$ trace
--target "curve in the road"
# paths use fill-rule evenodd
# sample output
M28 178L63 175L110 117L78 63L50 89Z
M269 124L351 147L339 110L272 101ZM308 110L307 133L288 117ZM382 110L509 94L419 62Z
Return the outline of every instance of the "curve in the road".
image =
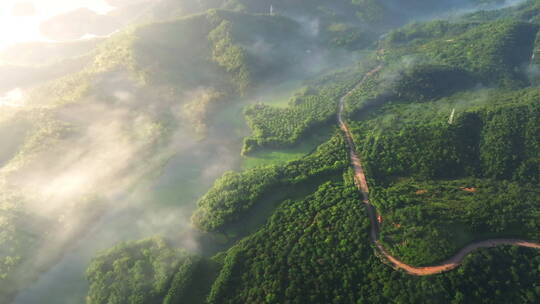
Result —
M488 248L505 245L511 245L531 248L540 249L540 243L531 242L518 239L490 239L472 243L463 248L454 256L438 265L423 267L416 267L406 264L390 254L382 245L378 238L379 224L377 220L377 213L374 206L369 202L369 190L364 171L359 157L356 152L352 136L350 131L342 116L344 108L345 99L351 95L353 91L365 81L369 77L381 70L383 66L378 66L366 74L359 84L340 99L337 118L339 126L344 135L349 148L349 153L354 173L354 179L355 183L362 195L363 202L366 206L371 227L370 232L371 239L377 249L392 265L396 269L400 269L411 275L422 276L437 274L451 270L459 266L465 257L472 252L481 248Z

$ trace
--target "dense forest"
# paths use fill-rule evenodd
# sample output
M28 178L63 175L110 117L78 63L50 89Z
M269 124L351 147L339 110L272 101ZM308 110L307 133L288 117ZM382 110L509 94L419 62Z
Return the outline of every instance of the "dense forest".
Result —
M514 237L538 241L538 161L540 136L537 88L531 86L532 79L527 66L534 52L538 25L517 19L498 21L472 22L464 20L457 22L438 21L411 24L390 33L378 43L378 49L363 62L362 74L373 71L346 99L346 109L358 149L362 156L371 188L371 197L381 216L380 241L395 256L414 266L433 265L446 259L471 242L496 237ZM503 303L517 299L524 303L533 303L539 296L535 282L538 278L537 251L514 248L485 249L468 257L458 270L428 278L416 279L386 267L366 244L368 221L350 177L346 172L344 183L327 184L303 201L284 201L261 229L216 258L224 265L207 299L208 303L346 303L357 302L384 303L390 300L405 303L427 302L440 303ZM327 110L320 106L310 109L304 106L305 96L324 91L308 87L295 95L285 109L259 105L249 107L245 114L253 134L244 145L244 153L251 151L245 146L286 146L301 140L310 129L308 122L321 123L311 117ZM326 120L332 122L342 93L325 97L330 106ZM531 254L530 266L506 264L525 254ZM526 267L522 275L511 274L517 267ZM482 271L473 267L483 262ZM497 294L497 301L485 293ZM354 88L354 82L345 90Z
M485 90L456 95L438 100L421 104L388 104L378 108L377 113L361 122L355 123L354 132L357 136L356 141L362 154L371 179L377 183L387 183L398 177L411 176L423 178L456 178L468 176L517 180L523 182L538 182L538 143L540 139L538 116L538 92L535 87L509 92L503 92L499 90ZM455 116L449 121L453 111ZM471 100L467 104L462 100Z
M87 301L91 303L162 303L166 304L184 302L197 302L203 300L206 290L201 290L201 286L209 285L213 279L216 267L214 262L207 260L181 250L175 249L164 240L159 237L139 241L120 244L101 254L92 261L87 270L87 275L90 285Z
M88 21L84 33L109 35L95 39L19 44L0 51L0 69L7 77L0 83L0 137L5 147L0 150L0 302L26 303L18 294L50 286L43 283L73 265L47 271L81 253L73 249L107 229L106 222L119 222L115 229L95 238L96 250L75 259L87 270L76 298L87 303L214 303L538 303L540 299L540 251L529 248L505 246L474 251L454 270L430 276L414 276L393 268L370 238L370 219L352 172L350 148L358 153L370 187L369 197L379 216L378 240L391 255L413 266L428 266L443 262L471 243L493 238L516 238L540 243L540 5L539 1L469 0L450 1L346 0L333 1L171 0L147 1L108 0L117 9L102 15L79 11L67 13L49 21L49 27ZM282 151L280 162L246 167L248 159ZM338 127L338 112L352 133L352 144ZM174 183L171 192L161 196L160 183ZM57 40L81 36L74 27ZM25 98L21 104L9 104L19 94ZM273 98L286 86L286 97ZM282 152L298 148L297 153Z
M324 185L305 201L285 202L269 220L266 226L257 233L239 243L228 251L223 261L223 267L208 297L208 303L244 303L248 302L277 303L386 303L393 301L404 303L502 303L515 300L524 303L534 303L538 298L538 252L515 248L502 248L494 250L485 250L468 258L459 270L432 277L417 278L395 271L383 264L368 245L367 220L362 206L358 204L358 193L351 183L351 177L346 175L344 183ZM518 262L519 257L529 257Z
M313 182L319 176L329 176L344 169L348 164L346 160L347 153L343 139L340 135L336 135L327 142L318 147L313 153L299 160L291 161L283 165L274 165L254 168L240 173L232 172L225 173L201 199L198 203L198 208L191 219L197 227L206 231L214 231L232 222L240 220L245 213L264 196L277 189L286 192L296 191L301 184Z
M255 104L246 108L244 112L246 121L252 132L251 136L245 138L242 150L242 155L247 155L263 148L281 148L293 145L314 130L328 124L333 124L337 111L337 100L355 85L361 78L365 69L359 67L360 71L352 70L347 70L321 77L310 83L295 93L288 102L289 107L283 108L261 104Z
M394 300L403 303L506 303L517 299L521 303L534 303L538 300L539 253L532 250L511 247L483 250L468 257L459 270L431 277L416 278L394 270L380 261L380 257L374 255L370 245L367 230L369 224L363 206L358 203L358 193L352 182L351 173L345 169L342 182L324 184L313 194L300 201L287 200L277 209L262 229L241 241L226 252L214 257L214 261L222 266L208 294L207 303L349 303L353 302L387 303ZM492 297L497 294L497 301Z
M373 188L372 201L382 215L381 238L386 247L409 264L420 266L431 265L441 262L473 241L497 237L521 237L536 241L540 240L538 212L539 196L536 184L522 184L515 182L474 179L440 180L422 181L407 179L387 188L381 189Z

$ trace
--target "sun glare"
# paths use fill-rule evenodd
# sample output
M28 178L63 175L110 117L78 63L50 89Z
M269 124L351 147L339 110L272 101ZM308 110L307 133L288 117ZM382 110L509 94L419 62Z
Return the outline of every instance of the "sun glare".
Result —
M39 26L42 22L56 15L70 11L79 8L88 8L99 13L105 13L113 9L103 0L2 0L0 3L0 49L15 43L34 41L41 41L46 39L40 33Z

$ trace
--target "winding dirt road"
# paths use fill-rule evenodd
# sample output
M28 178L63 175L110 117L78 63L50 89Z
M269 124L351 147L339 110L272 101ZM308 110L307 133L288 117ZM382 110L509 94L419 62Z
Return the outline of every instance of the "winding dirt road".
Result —
M491 239L472 243L463 248L454 256L438 265L423 267L414 267L404 263L390 254L382 245L378 239L379 223L377 220L377 213L374 206L369 202L369 190L364 171L359 157L356 152L351 132L342 117L345 99L368 78L382 69L382 66L378 66L366 74L362 80L350 91L340 99L337 118L339 126L345 137L348 145L351 162L354 172L354 179L355 183L362 195L363 202L366 206L371 227L370 232L371 239L377 249L391 264L396 269L400 269L411 275L424 276L436 274L448 271L458 267L466 256L472 252L480 248L488 248L505 245L511 245L531 248L540 249L540 244L523 240L515 239Z

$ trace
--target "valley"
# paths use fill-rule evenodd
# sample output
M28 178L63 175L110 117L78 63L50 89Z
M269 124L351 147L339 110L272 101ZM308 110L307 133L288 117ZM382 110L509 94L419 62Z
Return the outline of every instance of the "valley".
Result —
M42 32L58 41L36 41L10 45L0 51L0 138L4 144L0 149L0 302L21 304L190 303L222 304L266 303L537 303L540 298L540 90L538 52L540 48L540 1L466 0L453 1L341 0L250 1L246 0L110 0L101 14L80 7L60 12L42 24Z

